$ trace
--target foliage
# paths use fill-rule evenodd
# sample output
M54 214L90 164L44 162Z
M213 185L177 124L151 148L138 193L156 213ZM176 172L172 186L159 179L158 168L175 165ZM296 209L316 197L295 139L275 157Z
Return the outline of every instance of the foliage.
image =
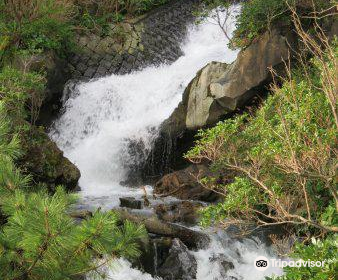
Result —
M23 129L22 124L27 116L25 104L29 103L33 93L42 91L44 84L44 77L35 73L23 73L10 68L5 68L0 74L1 89L0 94L0 223L0 268L0 278L6 280L13 279L75 279L89 272L100 275L99 267L112 263L116 257L135 258L139 253L137 241L145 235L145 230L143 226L137 226L127 221L121 226L117 213L96 211L91 217L79 223L72 219L68 214L76 199L73 194L68 194L59 186L52 196L43 188L33 185L31 175L25 175L16 167L14 162L21 156L22 152L18 133ZM19 129L17 123L21 124Z
M65 0L20 0L16 1L10 0L0 0L0 28L2 31L0 37L1 42L0 54L0 58L4 59L5 57L22 50L27 50L31 53L35 53L47 50L53 50L61 54L68 50L71 46L72 31L71 20L74 13L74 9L71 1Z
M246 45L252 41L257 35L261 33L271 26L272 22L278 19L281 19L287 22L287 14L288 8L285 0L271 0L267 1L263 0L251 0L243 3L241 14L238 17L237 21L237 25L235 33L235 43L238 47L242 47Z
M312 239L312 242L307 247L300 243L296 245L293 252L290 257L296 260L301 259L305 261L309 260L312 261L325 261L324 267L285 267L284 270L285 274L283 276L272 278L266 278L273 280L301 280L305 279L312 280L332 280L336 279L337 271L337 255L338 239L338 235L333 235L328 237L323 240L316 239Z
M306 2L302 0L271 0L267 1L263 0L251 0L243 2L242 6L242 10L237 19L237 27L234 36L234 45L238 47L245 47L252 42L252 40L265 31L270 29L273 23L280 22L284 25L291 25L292 21L292 17L290 11L290 7L296 7L299 14L304 13L305 15L313 12L314 11L322 11L332 6L336 0L315 0Z
M38 114L38 110L44 98L45 81L45 76L35 72L30 72L26 73L10 67L4 67L0 73L0 100L3 100L5 105L6 113L14 123L18 124L18 121L29 118L33 124L36 119ZM18 126L13 126L18 132L19 128ZM27 114L27 109L29 109L29 114Z
M271 29L272 25L277 22L280 22L284 25L291 25L292 21L289 6L297 7L300 6L299 10L303 13L307 13L310 11L303 11L301 5L307 1L299 0L249 0L241 2L241 13L237 16L236 27L234 34L229 46L232 48L245 48L259 35L266 31ZM202 18L209 17L215 17L211 11L217 10L226 11L229 11L229 6L237 1L219 0L204 0L203 5L204 9L197 14ZM318 11L327 9L334 4L336 0L316 0L306 2L311 13L314 9ZM224 26L219 25L224 31ZM217 19L217 20L219 24L219 19Z
M6 62L10 61L13 56L18 56L23 52L27 52L33 54L51 50L62 56L75 47L73 40L75 29L94 29L101 31L104 35L109 29L109 24L121 22L127 17L137 16L146 12L155 7L165 3L169 0L0 0L0 64Z
M304 70L300 73L295 72L292 78L284 82L282 88L274 87L274 93L254 116L247 117L243 116L221 122L213 128L199 133L200 138L193 149L185 156L194 162L208 161L212 163L214 169L225 173L230 170L237 173L237 177L230 185L222 186L224 193L224 202L220 204L211 206L203 210L204 218L202 223L220 222L225 225L234 223L245 227L257 223L261 226L272 224L292 224L302 228L306 225L324 232L332 230L337 231L337 220L333 219L337 215L336 178L337 153L335 145L337 138L337 128L334 115L329 99L322 88L323 78L323 69L318 66L318 60L314 59L311 68ZM335 76L338 56L337 47L333 47L336 63L331 63L331 74ZM214 186L212 179L205 179L204 183ZM308 79L304 78L305 71Z
M157 6L159 6L169 1L170 0L98 0L78 0L74 2L78 11L76 19L78 25L88 29L100 29L104 33L108 30L109 24L113 23L117 23L122 21L126 18L133 17L140 15L148 11Z

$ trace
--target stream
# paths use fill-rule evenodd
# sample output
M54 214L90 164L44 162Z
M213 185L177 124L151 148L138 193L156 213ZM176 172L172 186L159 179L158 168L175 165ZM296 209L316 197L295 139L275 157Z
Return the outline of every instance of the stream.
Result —
M64 152L65 156L69 158L81 171L80 185L80 208L93 209L100 207L104 209L111 209L119 206L119 198L129 196L138 198L144 194L141 189L124 187L120 182L124 180L128 172L127 166L138 160L135 156L130 154L128 148L131 141L142 143L145 155L149 151L153 142L157 135L159 125L170 115L181 100L183 91L199 70L211 61L217 61L230 63L235 60L238 52L227 49L227 40L218 26L209 22L205 22L197 26L193 24L188 27L187 36L181 47L184 55L172 64L167 64L151 66L139 71L124 75L113 75L85 82L80 82L73 87L72 91L65 96L61 116L56 120L51 129L50 136ZM268 257L273 255L269 248L254 238L239 241L231 238L221 231L212 228L209 234L211 241L207 248L191 251L197 262L197 280L204 280L239 279L246 280L259 280L273 273L280 274L281 270L270 268L263 272L254 269L253 262L256 257L262 255ZM108 271L109 279L120 280L146 280L159 279L132 267L128 261L121 259ZM222 274L219 263L210 261L213 255L224 254L235 266L226 275ZM229 25L229 33L235 27L234 17ZM146 186L147 193L151 194L152 186Z

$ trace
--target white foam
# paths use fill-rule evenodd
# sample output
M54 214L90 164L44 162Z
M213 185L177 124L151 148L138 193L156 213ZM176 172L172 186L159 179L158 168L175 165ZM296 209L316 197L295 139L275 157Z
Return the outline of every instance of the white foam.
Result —
M145 150L149 148L157 127L170 115L181 100L183 91L199 70L211 61L220 61L230 63L236 58L238 52L229 50L225 36L217 25L206 22L198 26L190 26L187 38L182 47L184 55L170 65L153 66L134 73L120 76L113 75L77 85L76 89L64 105L64 114L56 121L50 134L53 139L71 161L77 165L81 172L80 186L84 197L88 198L108 196L109 208L118 202L117 197L125 194L130 195L134 190L121 186L120 182L125 179L127 169L125 165L136 160L128 154L128 144L130 140L142 141L145 146ZM232 20L230 29L234 29L234 18ZM137 189L136 193L140 195L141 191Z
M255 269L254 262L258 256L264 256L268 258L276 258L269 248L258 239L244 239L240 241L234 239L221 232L211 235L211 242L207 249L197 251L193 253L197 261L198 266L197 273L197 280L213 280L217 279L219 280L224 279L224 275L221 274L221 270L218 262L211 262L210 259L221 254L223 254L226 260L234 264L234 269L229 270L226 274L227 278L233 275L234 279L249 280L264 280L265 276L280 275L282 274L282 269L270 267L264 271L259 271Z
M146 150L150 145L155 135L153 128L157 127L170 115L181 99L185 88L199 70L211 61L232 62L237 57L237 52L229 50L227 46L227 41L218 26L207 22L197 27L193 26L189 27L188 37L182 48L184 55L171 65L162 65L158 67L149 67L141 71L121 76L113 75L86 83L79 84L64 105L64 114L56 121L53 129L50 134L68 158L78 166L82 175L79 183L82 190L82 195L91 206L109 208L117 205L119 196L139 196L144 193L140 190L131 189L121 186L119 182L125 179L126 171L125 164L135 159L128 154L128 144L130 140L143 141ZM225 254L236 267L227 274L243 280L259 280L273 273L279 274L281 272L268 270L264 273L254 270L253 261L259 255L269 256L269 250L264 245L248 240L241 242L231 240L224 236L211 235L213 240L207 249L192 252L198 263L197 280L210 280L221 279L219 267L214 263L210 262L210 258L216 254ZM133 268L128 261L120 259L115 264L113 268L107 270L109 279L118 280L156 280L152 276ZM234 29L234 19L231 20L230 30ZM147 192L151 194L151 188L147 187Z

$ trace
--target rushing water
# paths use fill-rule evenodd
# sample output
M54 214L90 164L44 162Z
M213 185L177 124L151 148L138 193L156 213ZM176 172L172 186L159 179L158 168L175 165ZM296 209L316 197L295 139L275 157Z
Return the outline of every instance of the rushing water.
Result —
M229 237L223 232L217 233L210 233L211 243L208 248L200 250L195 252L191 252L194 256L197 262L197 271L196 280L261 280L265 279L265 276L282 275L282 270L279 268L274 268L270 267L264 271L259 271L254 268L253 261L259 256L264 256L268 258L275 258L274 253L257 239L246 239L239 241ZM162 280L161 278L153 277L136 269L131 267L131 265L128 261L121 259L110 267L106 273L108 274L110 280ZM218 262L214 262L210 261L214 256L224 255L228 261L232 262L234 266L234 269L229 270L226 274L222 273L222 269ZM89 277L89 280L94 280Z
M142 141L146 148L150 146L151 141L155 135L156 127L170 115L181 99L183 91L187 85L201 68L211 61L220 61L230 63L236 58L237 52L227 49L227 40L218 26L210 23L205 23L198 26L190 25L186 41L182 44L183 56L170 65L153 66L140 71L125 75L113 75L89 82L78 84L64 104L64 114L56 121L50 134L65 154L81 171L80 185L84 199L90 204L104 205L110 207L115 205L119 196L133 193L136 189L129 189L120 185L120 182L124 180L127 171L125 166L135 159L128 154L128 145L131 141ZM234 28L232 23L229 28Z
M128 153L128 145L130 141L143 142L145 150L149 149L152 141L156 135L156 128L170 115L181 99L185 88L199 70L208 63L212 61L218 61L230 63L236 58L237 52L228 49L226 39L219 27L214 24L206 22L198 26L191 25L188 29L188 35L182 47L184 55L175 62L169 65L152 66L140 71L121 76L113 75L83 83L78 84L64 103L62 116L54 124L50 134L64 153L81 171L80 185L83 203L91 207L100 206L107 209L117 205L119 197L129 195L138 196L142 191L124 187L119 183L125 179L127 170L126 165L136 159ZM227 254L236 267L230 274L244 280L262 279L263 274L253 270L252 261L259 255L270 255L265 247L249 240L242 242L234 241L230 242L226 236L212 235L211 245L207 249L193 252L198 263L198 269L197 276L198 280L208 280L221 279L219 266L211 264L209 259L213 254L220 253ZM110 278L117 280L150 280L154 278L135 269L125 260L119 260L119 265L109 271ZM229 27L230 34L234 26L234 18ZM268 270L265 275L272 274Z

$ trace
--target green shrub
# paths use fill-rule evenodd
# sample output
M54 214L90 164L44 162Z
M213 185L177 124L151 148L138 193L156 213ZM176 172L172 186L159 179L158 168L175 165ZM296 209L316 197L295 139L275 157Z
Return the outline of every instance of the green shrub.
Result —
M235 33L235 44L240 47L247 45L249 43L263 31L264 31L270 27L272 22L283 18L287 21L288 15L287 16L288 8L284 0L271 0L267 1L263 0L251 0L243 3L242 9L240 14L237 19L237 25Z
M101 29L103 35L107 32L109 28L109 24L114 23L122 22L125 18L138 16L152 9L171 0L102 0L98 1L88 0L79 0L74 2L78 10L76 24L89 29Z
M293 224L298 230L305 231L308 227L315 231L338 231L338 221L334 218L337 213L336 181L336 171L337 157L335 144L337 140L337 126L334 113L336 109L326 94L327 87L332 86L333 92L337 92L336 84L328 85L323 79L330 74L333 82L337 69L338 49L334 47L330 50L335 56L318 64L315 58L311 67L300 72L295 71L292 79L285 81L282 88L274 87L274 94L268 98L262 107L257 111L255 116L243 116L221 122L213 128L200 132L195 146L185 156L193 162L211 161L212 168L226 176L229 171L234 172L236 177L230 185L219 185L215 178L207 178L202 182L209 187L216 187L224 190L224 202L202 210L203 218L202 223L206 225L215 222L227 225L237 223L245 229L254 225L265 226L271 224ZM318 65L325 65L325 76L322 68ZM303 77L307 72L307 80Z
M325 261L324 267L285 267L284 270L285 274L280 277L271 278L267 278L267 280L301 280L305 279L310 280L335 280L338 272L337 269L337 261L338 235L327 236L324 240L312 239L311 244L305 245L300 243L296 245L293 252L290 257L296 260L301 259L305 261Z
M18 123L22 123L22 120L28 120L34 123L38 115L39 109L44 98L45 83L46 81L45 76L39 73L31 72L26 73L10 67L4 67L0 73L0 98L5 104L6 113L13 123L13 128L19 131L20 127Z
M270 29L276 22L280 22L284 25L290 25L291 27L292 21L289 6L295 7L303 15L309 14L315 10L318 11L324 10L334 5L336 0L316 0L312 1L296 0L249 0L241 2L241 13L237 16L236 29L233 37L228 44L232 48L246 48L257 36ZM235 3L238 1L220 0L203 0L203 9L196 12L199 17L205 18L209 16L211 11L216 9L221 10L227 10L230 5ZM309 19L302 18L303 21L309 21ZM219 24L222 29L226 29L227 28L221 27L223 23Z
M242 10L237 19L237 25L234 37L233 46L240 47L247 47L252 41L252 40L265 31L270 29L275 22L281 22L282 24L291 26L292 22L289 6L296 7L300 16L308 14L314 11L321 11L333 6L336 0L316 0L312 1L296 0L247 0L242 5ZM301 21L309 21L304 16ZM321 21L317 19L319 23Z
M2 42L0 50L0 58L4 59L7 56L13 55L17 50L28 50L32 53L39 52L46 50L53 50L61 55L71 47L72 29L71 21L74 14L74 7L70 1L66 0L20 0L16 1L0 0L0 26L2 31L0 38Z
M25 105L32 91L40 90L43 84L39 75L31 73L21 73L16 70L6 68L0 74L1 93L0 104L0 268L0 279L8 280L47 279L63 280L80 278L89 271L101 276L99 269L101 265L111 263L117 257L133 258L139 255L138 240L146 235L144 226L137 226L127 221L121 226L117 213L96 211L92 216L79 223L74 221L68 214L76 199L72 194L68 194L59 186L53 195L49 195L45 189L32 185L31 175L23 175L14 163L22 153L15 119L25 118Z

